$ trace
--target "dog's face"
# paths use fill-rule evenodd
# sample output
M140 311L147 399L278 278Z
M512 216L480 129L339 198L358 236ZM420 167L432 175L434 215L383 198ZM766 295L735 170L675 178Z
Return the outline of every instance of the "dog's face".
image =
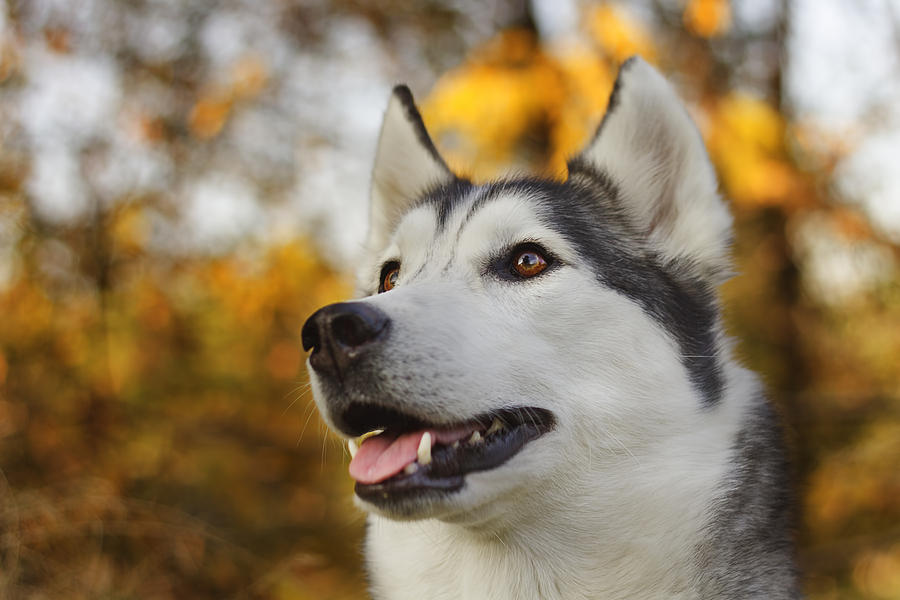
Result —
M726 248L731 220L716 193L716 182L697 132L666 82L644 62L634 58L622 68L606 117L593 141L571 165L566 183L523 179L475 186L452 175L438 155L406 88L395 89L382 129L373 180L372 222L365 256L359 269L360 300L325 307L311 317L302 331L316 402L329 425L357 448L350 467L361 506L397 519L433 517L471 523L501 515L511 506L571 493L591 471L621 472L620 464L665 450L667 440L689 432L694 415L716 403L724 386L716 356L716 310L713 289L727 270Z

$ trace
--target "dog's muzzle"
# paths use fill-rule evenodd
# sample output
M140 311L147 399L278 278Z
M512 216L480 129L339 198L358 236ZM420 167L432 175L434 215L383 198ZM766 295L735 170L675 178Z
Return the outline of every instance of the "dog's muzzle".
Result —
M340 378L362 353L379 344L385 339L390 328L390 318L377 308L361 302L345 302L328 305L318 310L307 320L302 329L301 336L304 350L312 350L309 361L315 371L326 376Z

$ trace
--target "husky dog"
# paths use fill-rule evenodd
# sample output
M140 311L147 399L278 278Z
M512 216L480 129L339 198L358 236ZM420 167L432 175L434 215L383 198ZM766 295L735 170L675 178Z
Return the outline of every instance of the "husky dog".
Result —
M603 121L587 147L571 161L566 182L522 178L476 185L451 173L430 139L407 87L396 87L388 105L375 160L367 251L359 270L359 300L328 305L311 316L301 331L316 402L330 427L349 441L357 504L369 513L366 550L373 597L392 600L509 599L799 599L792 545L789 486L779 427L756 376L736 364L721 326L715 288L728 277L731 216L717 193L717 181L697 130L668 82L643 60L633 57L622 66Z

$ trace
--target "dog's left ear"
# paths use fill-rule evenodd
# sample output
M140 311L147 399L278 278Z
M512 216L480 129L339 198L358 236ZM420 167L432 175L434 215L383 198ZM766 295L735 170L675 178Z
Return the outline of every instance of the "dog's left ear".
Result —
M718 194L717 180L699 132L671 86L655 69L638 57L632 57L622 65L604 117L593 139L577 158L570 162L570 176L576 178L585 165L597 172L609 176L617 188L620 203L625 211L645 234L650 245L664 260L685 262L700 276L716 284L724 280L730 273L728 250L731 234L731 216Z
M405 212L410 209L421 196L433 187L452 181L455 177L446 165L428 134L409 88L404 85L397 85L394 89L387 108L378 142L372 180L370 220L368 242L369 248L379 248L383 246Z

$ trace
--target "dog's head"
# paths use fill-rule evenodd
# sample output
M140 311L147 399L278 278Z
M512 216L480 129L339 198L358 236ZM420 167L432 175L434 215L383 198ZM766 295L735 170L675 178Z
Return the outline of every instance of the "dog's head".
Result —
M566 494L587 471L661 451L669 438L688 433L698 412L713 409L724 389L718 358L717 310L713 289L727 274L730 215L717 195L717 184L698 132L667 82L644 61L634 57L622 67L605 116L592 141L571 163L565 183L517 178L477 186L452 174L433 145L407 88L395 88L385 116L373 174L371 226L358 280L361 299L324 307L307 320L302 333L316 402L329 425L357 448L354 438L365 437L349 466L363 507L394 518L437 518L470 522L497 514L532 494Z

